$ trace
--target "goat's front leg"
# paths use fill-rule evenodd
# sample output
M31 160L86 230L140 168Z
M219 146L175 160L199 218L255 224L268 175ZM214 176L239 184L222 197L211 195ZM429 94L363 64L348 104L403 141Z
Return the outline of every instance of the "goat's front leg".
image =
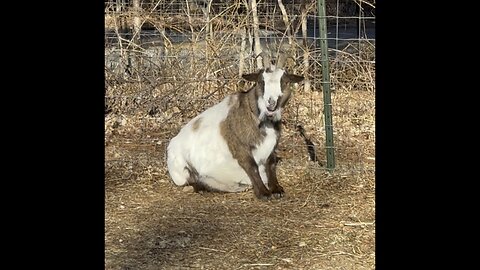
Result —
M238 160L240 166L244 169L251 181L253 188L255 196L259 199L264 200L270 199L271 195L272 195L271 191L267 189L262 180L260 175L258 166L255 161L253 157L249 156L241 160Z
M269 189L275 198L279 198L283 197L284 193L284 189L283 188L278 182L277 176L276 173L276 166L278 161L275 152L272 152L272 153L267 160L265 165L266 173L268 179L268 183Z

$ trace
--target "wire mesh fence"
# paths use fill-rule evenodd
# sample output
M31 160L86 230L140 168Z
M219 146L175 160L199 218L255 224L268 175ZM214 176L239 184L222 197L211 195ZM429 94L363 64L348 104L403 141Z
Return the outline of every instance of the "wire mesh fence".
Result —
M194 0L176 1L172 0L132 1L105 1L105 104L106 170L119 164L125 167L162 168L157 174L165 173L165 149L168 142L188 120L230 94L245 88L247 83L240 79L242 74L257 70L256 44L267 50L287 52L291 57L286 67L294 73L303 75L306 79L295 92L282 116L283 128L279 150L283 165L293 168L306 166L312 170L325 170L325 135L322 92L322 75L318 29L317 0ZM375 137L375 0L326 0L326 14L333 110L334 140L337 171L351 173L374 169L375 161L374 147Z

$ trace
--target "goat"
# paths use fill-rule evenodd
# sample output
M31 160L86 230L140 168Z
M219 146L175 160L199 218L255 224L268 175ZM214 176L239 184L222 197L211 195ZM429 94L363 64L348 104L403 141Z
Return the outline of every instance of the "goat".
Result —
M219 103L207 109L189 121L169 143L167 150L167 164L169 173L174 183L178 186L192 185L195 191L242 192L253 186L253 190L256 197L263 200L283 197L284 189L278 182L276 174L277 157L275 152L280 137L281 123L281 112L291 95L290 83L297 83L303 80L302 76L287 73L283 67L286 59L285 55L281 55L277 62L277 66L271 61L269 55L262 53L264 68L254 73L244 74L243 78L248 81L257 82L250 89L227 96Z

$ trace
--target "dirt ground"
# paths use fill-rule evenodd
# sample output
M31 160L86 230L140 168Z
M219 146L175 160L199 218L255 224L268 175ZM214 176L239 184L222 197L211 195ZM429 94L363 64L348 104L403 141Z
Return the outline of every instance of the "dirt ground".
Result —
M170 182L165 163L165 148L169 140L179 128L172 130L169 126L158 124L155 119L111 116L106 116L105 181L105 269L350 269L375 269L375 214L374 93L365 91L340 91L332 94L337 168L333 173L327 172L323 166L325 153L321 114L316 108L322 108L321 93L301 93L294 98L284 117L283 131L279 149L278 179L286 192L285 198L264 202L256 199L251 191L233 194L209 193L197 194L187 188L177 187ZM321 164L309 161L304 140L293 127L300 121L315 144ZM298 104L309 104L303 107Z

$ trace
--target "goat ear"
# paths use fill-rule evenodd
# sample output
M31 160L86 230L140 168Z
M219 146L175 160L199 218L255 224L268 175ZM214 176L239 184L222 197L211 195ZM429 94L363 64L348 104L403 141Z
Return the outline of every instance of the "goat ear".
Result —
M258 73L243 74L242 76L245 80L255 82L259 81L258 80L258 78L260 73L256 72Z
M292 74L287 74L286 76L289 82L296 83L300 82L305 79L303 78L305 77L301 76Z

